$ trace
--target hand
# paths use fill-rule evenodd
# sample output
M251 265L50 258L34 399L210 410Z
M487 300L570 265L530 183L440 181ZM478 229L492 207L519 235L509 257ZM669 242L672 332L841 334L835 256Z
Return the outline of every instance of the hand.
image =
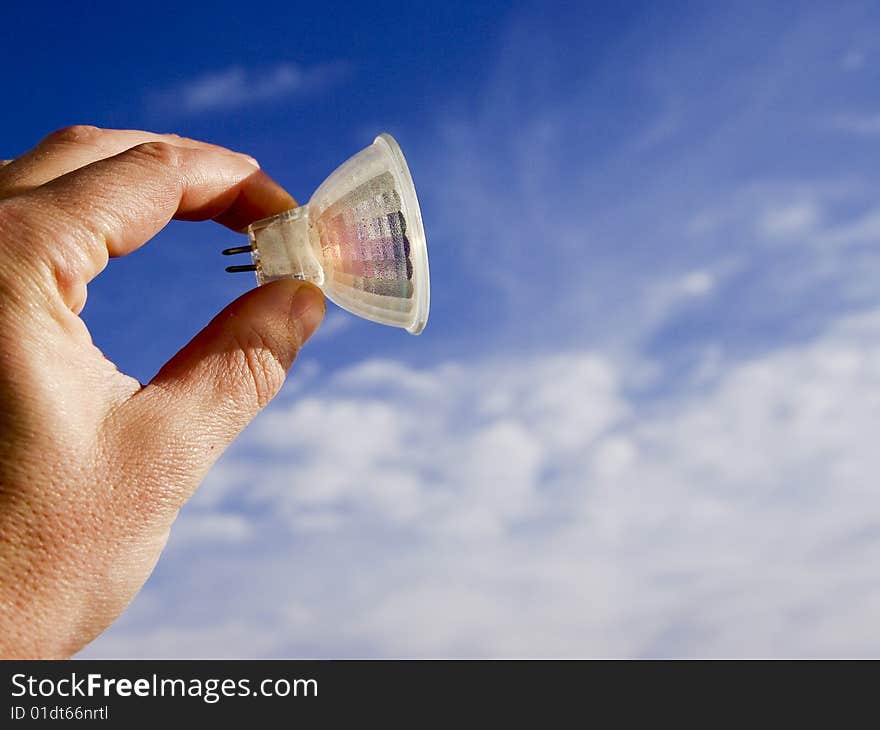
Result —
M0 617L0 657L45 658L70 656L92 640L124 610L152 571L179 510L223 450L279 389L300 347L321 323L325 300L315 286L291 280L276 282L249 292L225 309L145 386L118 371L93 344L79 314L86 300L86 284L103 270L110 256L122 256L142 245L172 218L192 220L214 219L238 231L262 217L294 207L296 203L248 157L213 145L169 135L75 127L51 134L32 151L0 168Z

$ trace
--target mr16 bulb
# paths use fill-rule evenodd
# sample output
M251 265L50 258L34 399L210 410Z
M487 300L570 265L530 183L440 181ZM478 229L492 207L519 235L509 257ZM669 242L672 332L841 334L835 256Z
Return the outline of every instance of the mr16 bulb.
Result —
M305 205L253 223L247 230L250 245L225 249L224 254L252 253L253 265L229 266L227 271L255 271L259 286L278 279L295 278L310 281L320 287L329 299L344 309L369 320L405 329L412 334L420 334L428 320L430 287L426 241L418 200L408 166L397 142L388 134L380 134L371 145L346 161L323 182Z

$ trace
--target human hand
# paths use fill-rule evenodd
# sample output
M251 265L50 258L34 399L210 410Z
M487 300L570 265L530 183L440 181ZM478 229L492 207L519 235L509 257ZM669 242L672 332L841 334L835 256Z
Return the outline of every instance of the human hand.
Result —
M0 657L45 658L70 656L92 640L124 610L152 571L179 510L223 450L279 389L300 347L317 328L324 314L324 298L315 286L290 279L252 290L227 307L145 386L118 371L95 346L79 314L86 300L86 284L106 267L108 256L122 256L141 246L172 218L191 220L213 219L239 231L252 221L293 207L296 203L248 157L212 145L170 135L75 126L50 135L32 151L0 168L0 585Z

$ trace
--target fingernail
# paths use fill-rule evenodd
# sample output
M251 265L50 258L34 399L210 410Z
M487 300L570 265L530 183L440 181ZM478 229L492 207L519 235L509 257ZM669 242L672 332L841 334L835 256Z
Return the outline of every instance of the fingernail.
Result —
M260 165L258 161L253 157L244 153L238 152L233 152L234 155L245 160L250 164L260 170Z
M304 344L315 332L323 320L326 308L326 302L323 294L317 286L308 282L301 282L293 297L291 305L291 317L298 327L300 336L300 344Z

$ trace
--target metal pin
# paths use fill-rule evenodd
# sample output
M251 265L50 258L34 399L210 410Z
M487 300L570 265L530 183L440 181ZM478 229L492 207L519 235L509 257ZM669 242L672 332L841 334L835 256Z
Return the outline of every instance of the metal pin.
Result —
M248 245L246 246L240 246L236 247L228 248L222 251L222 255L234 255L242 253L249 253L253 251L252 246Z
M256 271L256 265L252 264L245 265L228 266L225 270L230 273L248 272L252 272Z

